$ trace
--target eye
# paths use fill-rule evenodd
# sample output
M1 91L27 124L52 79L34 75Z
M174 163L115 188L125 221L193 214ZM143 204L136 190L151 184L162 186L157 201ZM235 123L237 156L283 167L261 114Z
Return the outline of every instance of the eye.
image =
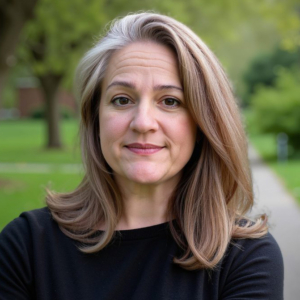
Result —
M131 100L126 97L124 97L120 96L122 97L117 97L112 100L112 103L118 106L123 106L127 105L131 103Z
M180 104L181 103L177 100L173 98L166 98L161 102L165 105L163 106L172 107L178 107Z

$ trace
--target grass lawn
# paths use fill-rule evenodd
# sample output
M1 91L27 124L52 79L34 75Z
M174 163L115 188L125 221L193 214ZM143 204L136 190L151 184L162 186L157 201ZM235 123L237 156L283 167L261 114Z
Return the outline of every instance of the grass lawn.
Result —
M64 145L63 150L48 150L44 148L45 140L44 134L45 130L44 122L31 120L22 120L18 121L0 121L0 162L25 163L48 163L57 166L64 164L80 163L80 154L78 144L78 120L67 120L62 122L62 138ZM56 171L41 174L33 173L5 173L0 167L0 230L10 221L16 217L22 212L44 206L45 189L50 183L53 190L64 192L69 191L75 188L81 180L82 174L72 173L68 174L60 172L58 167Z
M277 162L276 143L276 139L274 135L270 134L249 134L249 136L251 143L259 153L266 162L278 163Z
M300 160L294 160L296 161L291 161L285 164L283 164L271 163L270 165L281 178L292 195L298 200L298 201L300 205Z
M78 120L66 120L62 122L62 126L61 128L64 147L62 150L47 150L44 145L46 144L45 135L46 128L44 122L37 120L22 120L18 121L0 121L0 162L11 162L44 163L76 163L80 162L79 142L78 133Z
M82 177L82 174L66 174L60 173L38 174L0 174L0 230L9 222L15 218L18 217L21 212L45 206L45 187L48 187L55 191L62 192L70 191L78 185Z

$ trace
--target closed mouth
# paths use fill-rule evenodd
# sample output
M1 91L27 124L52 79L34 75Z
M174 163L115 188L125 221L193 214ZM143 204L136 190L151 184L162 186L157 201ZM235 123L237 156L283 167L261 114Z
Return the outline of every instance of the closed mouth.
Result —
M156 153L165 148L164 146L160 146L152 144L144 144L136 143L133 143L125 145L125 149L126 148L131 152L135 154L144 156L145 155L151 155Z
M143 144L137 143L134 143L130 144L124 146L128 148L143 149L160 149L165 147L151 144Z

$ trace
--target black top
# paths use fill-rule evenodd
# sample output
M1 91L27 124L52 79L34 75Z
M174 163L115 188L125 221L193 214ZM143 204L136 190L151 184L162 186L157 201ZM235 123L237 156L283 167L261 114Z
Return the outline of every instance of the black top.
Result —
M270 234L260 239L247 239L235 241L238 245L230 245L226 255L215 271L200 270L192 271L187 271L174 264L172 260L180 251L171 234L167 223L138 229L119 231L113 241L101 251L93 254L84 254L77 249L76 242L63 234L47 208L24 213L5 227L0 235L0 300L39 299L51 300L104 299L116 300L123 299L143 300L154 299L186 300L191 299L211 300L224 299L264 299L279 300L283 299L283 263L281 253L277 244Z

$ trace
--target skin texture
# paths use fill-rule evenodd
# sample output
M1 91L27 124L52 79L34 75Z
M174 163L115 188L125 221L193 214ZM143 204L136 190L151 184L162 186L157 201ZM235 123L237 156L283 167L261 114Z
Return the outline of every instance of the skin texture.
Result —
M119 223L119 229L137 228L156 224L166 221L166 210L169 197L180 179L182 170L192 155L196 139L196 125L193 121L185 105L185 101L179 76L177 61L172 51L162 45L151 42L140 42L131 44L116 52L111 57L102 86L99 112L101 149L106 160L114 172L115 179L124 196L124 216Z

